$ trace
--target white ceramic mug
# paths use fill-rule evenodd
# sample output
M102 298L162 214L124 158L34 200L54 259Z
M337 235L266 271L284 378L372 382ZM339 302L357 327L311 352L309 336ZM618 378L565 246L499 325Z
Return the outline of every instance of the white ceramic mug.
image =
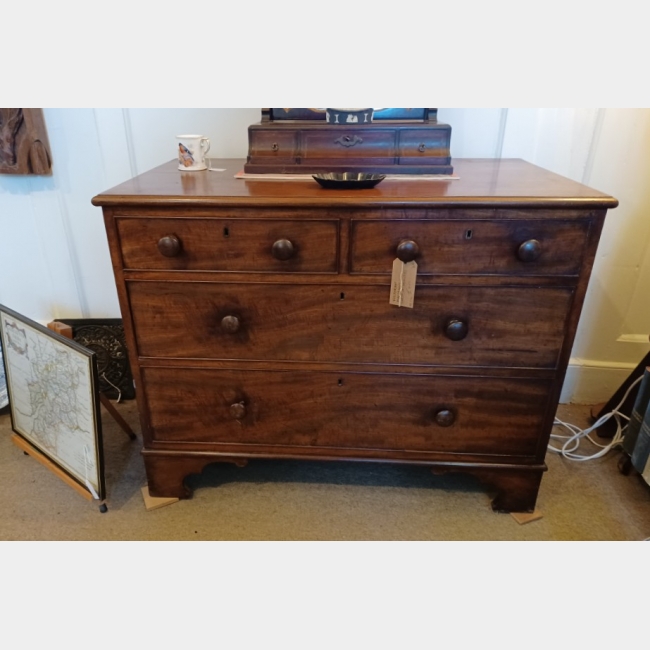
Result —
M176 135L177 148L177 152L179 164L178 169L182 171L201 171L207 169L205 157L210 148L210 139L201 135Z

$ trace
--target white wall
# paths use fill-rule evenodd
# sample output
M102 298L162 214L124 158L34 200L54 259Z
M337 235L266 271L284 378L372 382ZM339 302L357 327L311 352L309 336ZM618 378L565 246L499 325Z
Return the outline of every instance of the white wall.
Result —
M220 157L241 157L247 154L247 126L259 119L261 109L44 109L45 117L53 158L53 177L23 177L0 175L0 302L33 319L46 322L54 318L85 318L120 317L101 211L89 203L94 195L173 158L175 154L175 135L181 132L201 131L211 138L211 154Z
M54 162L52 177L17 177L0 174L0 302L42 323L55 318L120 317L100 208L93 207L89 201L96 194L174 157L174 136L181 132L201 132L212 140L211 156L244 158L247 151L247 126L259 120L261 109L44 109ZM540 108L440 108L439 119L452 125L452 157L519 157L616 196L622 205L610 213L599 251L562 399L591 403L606 400L649 349L650 312L644 299L650 289L650 183L650 109Z

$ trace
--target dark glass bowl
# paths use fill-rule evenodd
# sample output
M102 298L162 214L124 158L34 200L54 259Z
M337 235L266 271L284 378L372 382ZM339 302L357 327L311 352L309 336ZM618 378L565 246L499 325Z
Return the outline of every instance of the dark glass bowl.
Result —
M346 172L338 173L332 172L313 175L313 178L323 187L329 189L362 189L373 188L385 178L385 175L353 172Z

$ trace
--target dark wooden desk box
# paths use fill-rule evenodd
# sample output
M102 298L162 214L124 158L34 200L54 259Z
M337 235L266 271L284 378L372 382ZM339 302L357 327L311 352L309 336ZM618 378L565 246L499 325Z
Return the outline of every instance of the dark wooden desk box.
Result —
M245 161L218 161L226 172L178 172L175 160L94 198L93 204L102 206L137 392L150 494L154 496L190 496L183 479L217 460L245 465L248 459L272 458L379 461L428 465L436 472L470 472L496 490L495 509L524 512L535 507L548 442L605 214L618 203L611 197L519 160L455 160L459 180L387 180L371 190L325 190L313 181L248 181L235 178ZM419 269L413 310L389 306L391 264L404 240L417 244Z
M273 109L264 109L261 122L249 127L249 150L244 172L249 173L311 173L345 171L360 171L372 173L403 174L452 174L450 146L451 138L451 126L437 122L437 109L423 109L423 118L419 120L378 119L367 125L331 125L322 120L274 120Z

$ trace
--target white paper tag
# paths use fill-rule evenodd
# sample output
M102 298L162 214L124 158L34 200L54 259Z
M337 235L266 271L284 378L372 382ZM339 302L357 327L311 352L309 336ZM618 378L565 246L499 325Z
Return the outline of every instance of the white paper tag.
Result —
M400 307L413 308L418 266L415 261L404 263L396 258L393 263L390 298L389 304Z

